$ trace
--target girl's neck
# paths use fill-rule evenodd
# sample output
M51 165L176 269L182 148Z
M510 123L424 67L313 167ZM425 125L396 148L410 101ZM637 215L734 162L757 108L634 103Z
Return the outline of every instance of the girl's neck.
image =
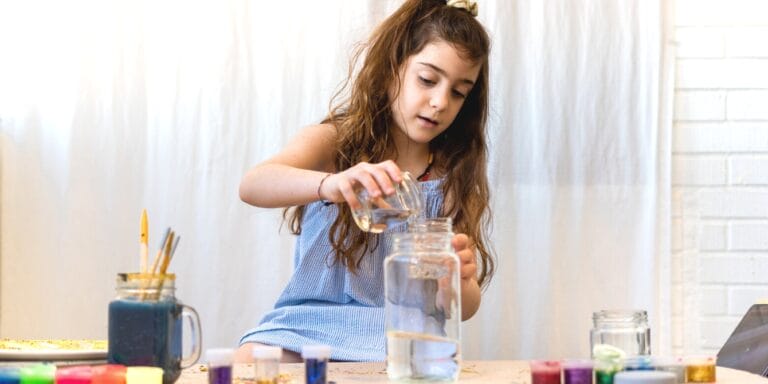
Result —
M422 174L428 166L430 158L433 157L428 143L420 143L413 141L398 128L395 128L393 134L395 147L390 157L394 160L401 170L410 172L415 178Z
M430 164L430 159L434 159L434 155L429 151L429 147L425 145L424 149L416 150L412 147L405 150L399 150L393 157L395 162L401 170L410 172L414 178L423 174Z

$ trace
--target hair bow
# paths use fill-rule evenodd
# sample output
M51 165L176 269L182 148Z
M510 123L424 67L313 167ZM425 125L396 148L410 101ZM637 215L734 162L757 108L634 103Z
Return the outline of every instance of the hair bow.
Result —
M447 3L448 6L464 9L474 16L478 16L478 7L476 1L472 0L448 0Z

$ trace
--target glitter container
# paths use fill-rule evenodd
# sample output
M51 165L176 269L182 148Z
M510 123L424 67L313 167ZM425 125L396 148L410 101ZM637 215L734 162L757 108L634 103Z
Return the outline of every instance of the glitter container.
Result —
M712 383L716 382L716 359L713 357L691 357L684 360L686 368L687 383Z
M232 367L234 352L232 349L226 348L216 348L206 350L206 356L208 363L208 368L209 384L232 384Z
M282 355L282 348L275 346L254 346L252 353L254 360L255 375L254 376L256 384L275 384L278 382L279 374L279 366Z
M331 352L331 347L326 345L307 345L302 347L302 357L305 361L305 368L306 384L326 384L327 380L327 368L328 362Z
M530 361L531 379L531 384L561 384L561 365L559 361L538 360Z

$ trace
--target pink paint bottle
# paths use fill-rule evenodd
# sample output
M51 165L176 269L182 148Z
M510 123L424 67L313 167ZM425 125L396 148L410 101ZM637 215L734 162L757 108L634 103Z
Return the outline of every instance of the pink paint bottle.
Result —
M93 367L92 384L126 384L126 366L115 364L108 364Z
M530 362L531 376L531 384L561 384L561 365L559 361L534 360Z
M56 383L59 384L91 384L92 378L92 368L89 366L75 366L73 367L58 368L55 373Z

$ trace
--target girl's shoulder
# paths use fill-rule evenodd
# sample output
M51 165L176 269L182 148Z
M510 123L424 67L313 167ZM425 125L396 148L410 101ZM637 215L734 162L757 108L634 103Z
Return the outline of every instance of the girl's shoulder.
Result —
M337 130L334 124L328 123L321 123L319 124L309 125L303 128L299 131L298 136L302 139L309 139L325 141L335 141L337 134Z

